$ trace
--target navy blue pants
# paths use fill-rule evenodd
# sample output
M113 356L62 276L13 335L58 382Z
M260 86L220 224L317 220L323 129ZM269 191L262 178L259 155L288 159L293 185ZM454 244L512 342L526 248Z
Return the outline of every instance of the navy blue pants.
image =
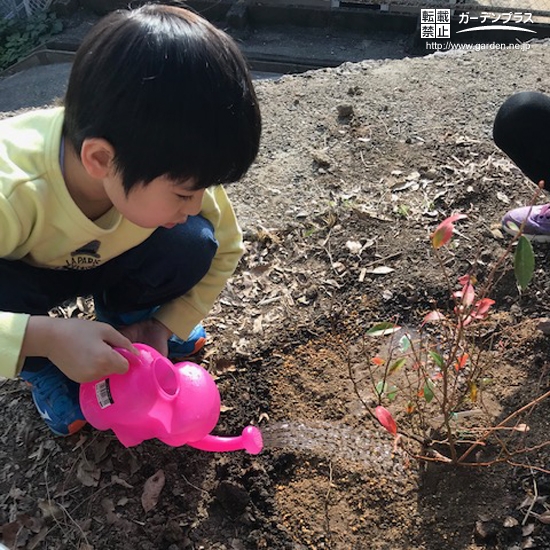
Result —
M115 314L153 308L184 294L197 284L208 271L218 246L211 223L201 216L188 217L187 222L171 229L159 228L144 242L119 256L95 268L86 270L63 270L38 268L19 261L0 260L0 311L44 315L52 308L79 296L93 295L103 311ZM24 370L36 370L43 366L45 358L33 357L25 360Z
M527 177L537 184L542 179L545 183L545 189L550 189L550 148L548 142L550 123L550 96L537 92L520 92L507 99L500 108L496 116L493 129L493 135L496 145L508 155Z

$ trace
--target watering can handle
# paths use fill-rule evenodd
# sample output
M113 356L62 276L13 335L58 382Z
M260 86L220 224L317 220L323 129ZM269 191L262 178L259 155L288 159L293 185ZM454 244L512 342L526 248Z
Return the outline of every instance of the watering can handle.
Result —
M125 348L115 347L113 349L123 356L128 362L130 367L133 366L139 366L141 363L140 355L136 355Z

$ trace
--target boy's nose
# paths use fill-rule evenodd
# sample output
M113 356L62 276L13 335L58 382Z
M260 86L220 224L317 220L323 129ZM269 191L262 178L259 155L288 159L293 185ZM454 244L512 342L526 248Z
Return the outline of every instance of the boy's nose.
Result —
M199 214L202 208L202 201L196 201L198 202L193 201L193 203L190 207L185 210L185 214L189 216L195 216Z

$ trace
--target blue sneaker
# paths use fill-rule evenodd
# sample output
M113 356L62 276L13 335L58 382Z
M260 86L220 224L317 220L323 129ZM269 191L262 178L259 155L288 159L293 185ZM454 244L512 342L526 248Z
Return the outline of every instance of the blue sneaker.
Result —
M187 340L183 340L175 335L172 335L168 342L168 356L171 360L176 359L182 359L196 354L204 347L207 338L207 334L201 323L195 326Z
M53 433L62 436L72 435L80 430L87 423L79 405L79 384L69 379L53 363L49 363L37 372L22 371L20 375L31 387L33 401L40 415Z

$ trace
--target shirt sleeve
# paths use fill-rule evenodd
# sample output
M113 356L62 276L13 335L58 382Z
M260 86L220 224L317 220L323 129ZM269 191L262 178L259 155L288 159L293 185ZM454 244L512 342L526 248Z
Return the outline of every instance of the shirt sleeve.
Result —
M18 314L6 312L0 312L0 376L10 378L16 377L19 373L23 362L20 356L21 349L28 321L30 316L26 314Z
M0 193L0 258L9 257L13 252L28 236L35 210L32 206L26 210L30 213L26 218L18 214L17 206L26 199L16 190L9 198ZM29 315L6 312L0 311L0 376L10 378L16 377L20 371L23 362L20 355Z
M32 197L27 197L24 189L18 188L11 192L9 198L0 192L0 258L5 258L10 256L21 243L28 239L32 227L36 220L38 210Z
M218 242L218 248L209 270L202 280L186 294L162 306L155 315L156 318L182 339L187 339L195 326L203 320L210 310L230 277L234 272L243 253L243 245L242 232L236 219L234 211L225 191L221 185L208 190L203 203L201 214L213 224L215 235Z

